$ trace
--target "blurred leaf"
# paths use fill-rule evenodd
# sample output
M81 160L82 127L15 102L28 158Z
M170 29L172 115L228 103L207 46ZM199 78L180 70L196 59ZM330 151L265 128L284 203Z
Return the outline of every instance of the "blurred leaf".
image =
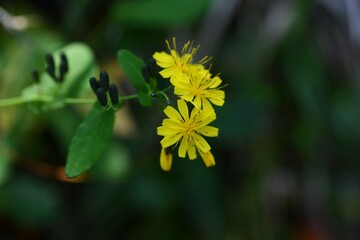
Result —
M150 106L152 103L151 90L150 92L149 86L145 81L141 73L141 68L144 64L144 62L128 50L120 50L117 55L118 60L120 64L127 76L130 81L138 92L139 98L140 103L145 106Z
M9 152L7 151L5 146L3 146L3 143L1 138L0 147L0 186L8 179L10 167L10 159Z
M58 196L57 192L49 183L37 181L31 178L18 178L6 185L3 190L4 195L2 196L3 200L4 211L8 213L14 219L22 224L34 227L34 226L49 225L56 216L59 208L60 196Z
M75 177L92 167L96 160L98 160L106 149L111 138L115 118L112 110L107 111L103 107L96 103L85 120L79 127L69 147L69 151L65 170L66 174L69 178Z
M91 174L94 178L102 180L102 179L106 180L115 181L123 178L129 171L129 165L130 157L129 152L125 145L120 142L113 142L109 147L108 151L106 151L104 158L101 162L97 162L92 170Z
M132 1L120 2L113 7L112 16L113 19L122 23L144 27L168 28L178 25L183 25L190 24L197 20L212 1L208 0L199 0L195 1L189 0L150 0L146 1Z

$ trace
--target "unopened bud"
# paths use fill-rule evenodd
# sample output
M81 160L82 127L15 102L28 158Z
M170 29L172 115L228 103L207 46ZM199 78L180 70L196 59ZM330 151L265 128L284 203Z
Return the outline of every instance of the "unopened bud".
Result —
M117 105L119 103L118 94L119 96L118 91L118 89L116 85L112 83L112 84L109 85L109 93L111 101L113 105Z
M109 87L109 77L107 72L105 71L101 71L100 74L100 81L99 79L100 85L105 92L108 91Z
M98 82L95 77L91 77L89 80L89 85L90 83L91 88L96 95L97 88L98 89L100 87Z
M106 93L102 88L98 88L96 92L96 95L98 100L100 104L100 105L105 106L107 105L107 98Z

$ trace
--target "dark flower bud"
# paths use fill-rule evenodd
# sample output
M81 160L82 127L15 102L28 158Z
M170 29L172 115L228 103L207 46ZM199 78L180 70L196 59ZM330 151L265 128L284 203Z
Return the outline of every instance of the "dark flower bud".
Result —
M34 81L38 83L39 81L39 72L35 69L34 68L31 72L32 77Z
M50 66L50 68L55 69L55 64L54 59L52 55L53 54L47 53L45 55L45 61L48 66Z
M89 85L90 83L91 88L96 95L97 88L98 89L100 87L99 83L96 79L95 77L91 77L89 80Z
M96 95L98 100L100 104L100 105L105 106L107 105L107 98L106 93L102 88L98 88L96 91Z
M53 56L49 53L46 53L45 57L46 67L45 69L51 77L55 80L56 80L55 71L55 65Z
M101 88L106 92L107 90L108 92L109 86L109 77L107 72L105 71L101 71L100 74L100 80L99 80Z
M60 54L61 60L61 65L65 66L64 67L64 71L65 73L68 72L68 61L66 56L64 52L61 52L61 56Z
M55 71L55 69L50 66L46 66L46 68L45 69L48 74L55 80L56 80Z
M62 52L60 56L61 57L60 68L60 80L63 80L64 76L68 71L68 63L66 55Z
M111 101L113 105L117 105L119 103L118 94L119 96L118 91L118 89L116 85L112 83L112 84L109 85L109 93Z
M141 72L143 77L146 82L149 82L150 80L150 73L147 65L146 64L141 67Z

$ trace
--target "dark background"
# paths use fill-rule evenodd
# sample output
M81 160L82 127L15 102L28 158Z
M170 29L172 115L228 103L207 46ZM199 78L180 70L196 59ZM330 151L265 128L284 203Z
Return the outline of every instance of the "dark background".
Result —
M113 139L106 153L88 173L70 182L64 176L63 169L70 140L88 111L90 106L72 106L46 113L34 114L25 106L0 108L0 239L294 239L299 240L360 239L360 189L359 185L360 125L360 2L353 0L242 0L204 0L50 1L33 1L1 1L0 6L0 98L17 97L23 87L31 84L31 69L44 70L44 54L55 50L69 43L79 41L88 44L94 52L99 69L108 71L112 81L120 86L123 95L132 94L133 90L116 61L116 52L123 48L130 50L146 61L156 51L166 50L165 40L175 36L180 47L186 40L193 40L201 45L197 57L212 56L212 72L219 73L225 84L226 99L224 107L217 107L217 120L212 124L220 129L219 139L208 139L217 162L214 168L206 168L200 158L192 161L175 157L171 173L162 172L159 165L160 137L155 133L164 116L159 105L144 109L136 100L127 102L126 107L118 113Z

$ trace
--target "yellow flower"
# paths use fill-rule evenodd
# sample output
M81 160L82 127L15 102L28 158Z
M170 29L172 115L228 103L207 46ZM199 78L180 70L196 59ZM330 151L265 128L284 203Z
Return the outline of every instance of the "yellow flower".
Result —
M164 112L168 118L163 120L162 124L163 125L157 128L157 134L164 137L160 142L163 148L168 148L176 144L180 143L178 151L179 157L184 158L188 155L191 161L192 160L197 158L197 151L200 154L207 167L214 166L215 162L214 158L210 151L211 147L202 136L217 137L219 132L218 128L207 125L216 119L216 115L212 107L208 107L200 110L193 108L189 117L189 110L186 102L181 98L177 103L179 111L168 105L164 110ZM161 161L165 162L165 153L161 155Z
M198 65L192 63L193 58L197 51L200 46L193 47L189 40L187 43L185 43L180 54L177 50L175 37L173 39L173 49L167 40L166 41L167 46L169 50L169 53L163 52L154 52L153 57L156 61L157 65L164 69L160 71L160 75L164 78L170 78L179 74L187 73L190 65ZM209 59L207 56L200 60L198 64L205 64Z
M209 107L212 107L210 102L215 105L220 106L224 105L225 93L223 90L219 90L219 87L222 81L218 75L214 77L211 76L210 72L202 67L191 67L188 75L175 76L170 80L174 87L174 93L183 99L191 103L198 109Z

